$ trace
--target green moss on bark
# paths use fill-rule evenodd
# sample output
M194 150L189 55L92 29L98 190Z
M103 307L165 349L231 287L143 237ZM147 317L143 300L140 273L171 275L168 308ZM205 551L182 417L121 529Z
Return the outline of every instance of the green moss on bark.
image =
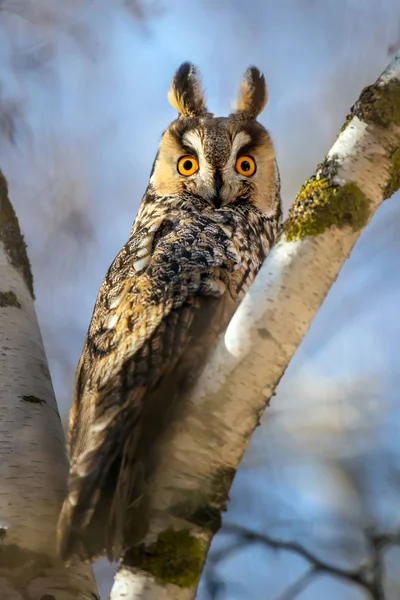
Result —
M400 189L400 148L398 148L391 157L392 167L391 165L389 180L386 186L384 194L385 198L389 198L396 192Z
M361 117L366 121L372 121L384 126L388 126L393 123L400 126L400 81L395 79L384 85L376 85L365 88L360 97L360 109Z
M139 568L149 573L159 582L163 584L171 583L181 587L188 588L193 587L197 584L200 577L205 555L205 550L200 540L190 534L189 530L176 530L169 528L160 533L155 542L147 546L143 543L130 549L125 558L126 563L133 567Z
M392 124L400 125L400 80L394 79L386 84L375 83L364 88L358 100L351 109L341 130L342 132L354 116L356 116L363 121L367 122L371 122L384 127L387 127Z
M8 292L0 292L0 307L12 307L21 308L21 305L15 293L11 291L6 291Z
M4 545L0 549L0 560L1 568L5 570L19 570L25 567L28 574L33 565L38 570L42 570L49 569L53 566L50 557L44 554L38 553L40 552L29 551L15 544ZM8 533L3 528L1 531L5 532L5 537ZM17 582L22 584L24 582Z
M21 233L18 220L14 210L8 197L8 190L7 183L0 171L0 240L4 245L8 257L12 265L17 269L24 279L33 298L34 298L33 285L33 281L31 269L27 254L26 245L23 237Z
M316 236L333 226L339 227L351 226L353 231L357 231L367 224L370 213L369 201L355 183L349 183L342 186L331 185L326 177L318 177L314 176L304 184L289 211L288 217L283 225L283 230L288 241L292 241L307 236Z

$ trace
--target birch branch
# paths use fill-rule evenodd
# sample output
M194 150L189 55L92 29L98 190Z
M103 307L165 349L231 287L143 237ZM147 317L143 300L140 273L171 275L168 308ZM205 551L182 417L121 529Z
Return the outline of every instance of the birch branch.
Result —
M34 308L32 276L24 242L20 232L17 218L8 197L6 181L0 172L0 597L14 600L95 600L98 596L91 568L77 563L67 570L55 557L56 550L55 539L58 514L66 491L67 461L64 446L64 436Z
M235 315L185 406L185 413L179 417L164 444L151 494L152 504L152 520L149 534L144 543L126 554L117 573L110 599L189 600L195 596L197 584L212 536L218 530L232 480L252 433L284 372L362 231L383 201L400 187L400 57L396 57L375 84L363 90L335 143L311 179L305 183L290 210L281 236Z

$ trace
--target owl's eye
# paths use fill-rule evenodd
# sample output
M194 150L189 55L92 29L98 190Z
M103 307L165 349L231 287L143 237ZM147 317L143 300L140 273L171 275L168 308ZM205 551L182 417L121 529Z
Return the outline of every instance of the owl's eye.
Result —
M237 172L241 175L248 177L252 176L256 170L256 164L254 159L250 156L243 155L245 156L241 156L237 159L235 167Z
M178 171L181 175L185 176L189 176L195 174L199 169L199 165L197 160L191 156L187 155L180 158L177 165Z

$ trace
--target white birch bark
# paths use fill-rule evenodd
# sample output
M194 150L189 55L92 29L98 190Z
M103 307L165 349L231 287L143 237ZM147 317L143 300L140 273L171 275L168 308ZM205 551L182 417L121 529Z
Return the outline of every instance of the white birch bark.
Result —
M204 539L204 557L214 528L204 518L204 514L220 510L229 490L230 482L261 414L323 301L360 235L360 231L354 232L350 226L328 228L317 237L307 237L291 242L283 236L274 248L234 317L196 387L185 405L185 414L179 418L164 445L152 492L152 520L151 531L145 544L149 545L159 532L172 525L177 529L187 528L193 536ZM393 109L393 122L380 125L353 117L326 157L330 161L335 157L336 170L332 182L340 186L354 182L368 199L371 217L384 200L386 187L391 177L393 151L400 148L400 118ZM189 600L195 596L196 586L185 588L156 581L151 572L140 569L140 564L127 558L117 574L111 596L112 600L160 599ZM384 96L392 83L397 87L400 107L400 57L393 60L376 84Z
M31 292L30 269L17 220L9 202L5 182L0 173L0 599L5 600L91 600L98 598L91 567L76 564L67 570L55 557L55 542L57 518L66 487L67 465L63 431L55 399Z

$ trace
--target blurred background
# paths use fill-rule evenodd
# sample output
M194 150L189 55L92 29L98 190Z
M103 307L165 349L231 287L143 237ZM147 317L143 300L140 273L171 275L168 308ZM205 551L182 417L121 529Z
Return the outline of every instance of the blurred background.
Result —
M184 60L194 61L202 73L210 110L219 116L228 114L243 72L252 63L265 72L271 98L261 120L274 139L281 171L285 214L301 185L332 145L348 111L363 87L376 79L400 46L400 4L398 0L62 0L1 0L0 5L0 165L9 182L10 194L27 242L34 275L37 310L62 419L66 419L71 402L73 377L99 286L112 259L127 238L147 181L162 131L176 115L165 98L173 72ZM399 194L386 202L367 227L289 367L252 440L232 488L224 530L215 538L198 594L200 600L292 600L356 600L367 598L400 599L398 531L400 516L400 392L400 211ZM101 561L95 568L103 600L112 583L113 568ZM363 565L372 571L364 587L354 574ZM304 557L304 548L317 557L329 570Z

